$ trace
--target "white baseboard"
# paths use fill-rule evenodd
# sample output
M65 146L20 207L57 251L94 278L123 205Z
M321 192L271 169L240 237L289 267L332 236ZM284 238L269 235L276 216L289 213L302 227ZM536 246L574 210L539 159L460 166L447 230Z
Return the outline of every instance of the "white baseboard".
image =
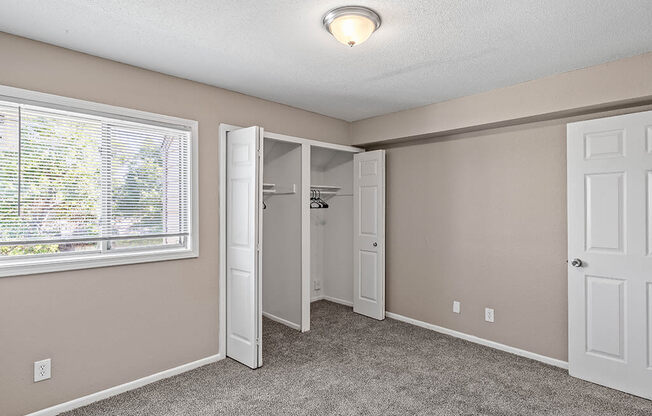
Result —
M173 376L183 373L208 364L216 362L224 358L224 357L218 354L189 363L153 374L139 379L116 386L47 408L31 413L26 416L52 416L84 406L146 385Z
M353 307L353 303L350 301L345 300L325 295L320 295L320 296L312 298L311 299L311 303L317 301L322 300L326 300L335 303L350 307Z
M353 302L332 297L328 296L323 296L324 300L325 300L343 305L350 307L353 307Z
M274 321L282 324L291 328L299 331L301 330L301 326L285 319L279 317L266 312L262 312L262 315L267 318Z
M386 312L386 317L414 325L465 340L520 356L538 361L568 370L568 362L531 352L496 342L488 340L464 333L414 319L390 312Z

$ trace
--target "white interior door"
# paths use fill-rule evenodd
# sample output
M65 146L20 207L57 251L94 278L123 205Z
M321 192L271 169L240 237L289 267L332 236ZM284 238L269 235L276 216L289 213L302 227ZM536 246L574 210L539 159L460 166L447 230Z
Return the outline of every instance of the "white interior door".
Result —
M380 320L385 319L385 150L373 151L354 154L354 288L353 307L355 312Z
M568 246L569 266L568 285L569 307L569 370L571 375L633 394L652 399L652 111L569 124L567 153L568 173Z
M261 160L263 130L256 126L227 132L226 161L226 204L227 209L226 220L226 312L227 356L232 358L252 368L256 368L262 365L262 336L261 274L262 208L262 165Z

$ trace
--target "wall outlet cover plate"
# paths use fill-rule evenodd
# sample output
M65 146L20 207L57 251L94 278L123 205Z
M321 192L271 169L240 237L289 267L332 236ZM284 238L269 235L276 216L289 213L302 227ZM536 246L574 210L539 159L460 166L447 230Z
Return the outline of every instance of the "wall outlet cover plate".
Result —
M485 308L485 321L493 323L494 321L494 309L490 308Z
M34 382L37 382L49 379L51 378L51 359L47 359L34 362Z

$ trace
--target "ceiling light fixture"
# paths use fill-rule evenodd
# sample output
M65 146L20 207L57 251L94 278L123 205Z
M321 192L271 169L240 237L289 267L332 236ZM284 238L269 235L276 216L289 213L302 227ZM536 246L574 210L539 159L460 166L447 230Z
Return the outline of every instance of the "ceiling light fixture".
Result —
M380 16L374 11L368 8L359 6L347 6L334 9L328 12L323 19L323 26L340 42L351 47L361 44L369 38L373 32L377 30L380 26L381 22Z

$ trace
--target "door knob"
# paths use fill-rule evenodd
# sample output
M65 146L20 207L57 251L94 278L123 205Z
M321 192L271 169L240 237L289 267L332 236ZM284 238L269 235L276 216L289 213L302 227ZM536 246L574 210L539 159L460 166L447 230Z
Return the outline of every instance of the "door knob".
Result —
M573 267L579 268L583 266L583 264L582 260L578 258L574 258L570 263Z
M377 242L374 242L372 245L375 247L377 247Z

